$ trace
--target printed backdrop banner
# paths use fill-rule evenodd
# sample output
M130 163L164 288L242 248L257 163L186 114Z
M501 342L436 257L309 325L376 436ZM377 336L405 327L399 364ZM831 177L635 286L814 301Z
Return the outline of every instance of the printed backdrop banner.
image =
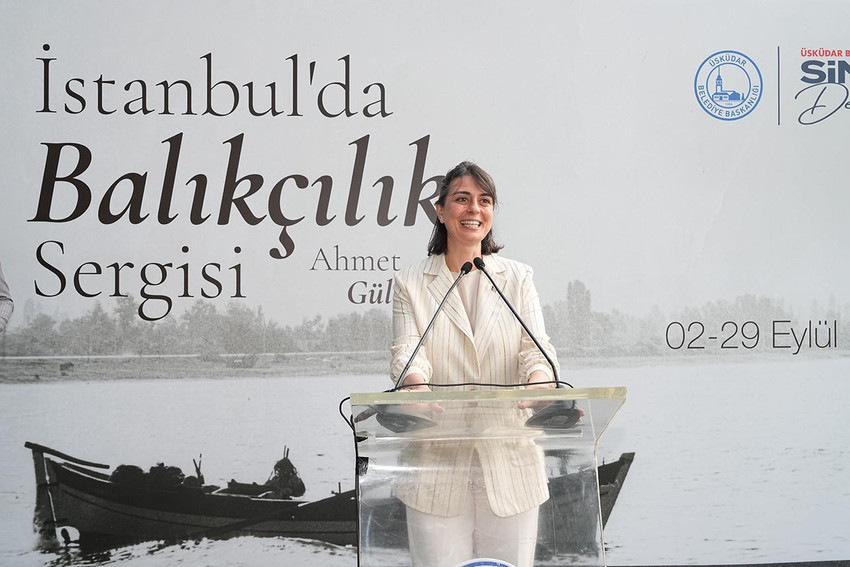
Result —
M630 397L600 446L601 459L635 451L635 461L605 532L611 564L720 563L848 559L846 472L850 466L844 411L850 401L848 353L850 205L846 171L850 109L850 5L841 1L678 3L658 1L458 2L157 2L4 3L0 6L3 140L0 260L17 308L0 341L0 406L3 410L2 523L6 532L0 563L17 556L37 566L56 558L35 553L30 521L35 491L25 440L40 442L84 458L145 465L181 458L203 451L219 473L262 480L282 445L288 444L314 499L338 486L351 488L353 450L345 423L334 417L339 400L354 391L387 389L393 273L425 256L440 178L460 160L473 160L493 175L499 191L494 233L506 256L530 264L566 380L578 387L627 386ZM322 565L353 564L353 549L284 549L274 557L322 557ZM230 426L210 440L211 422ZM212 552L194 549L203 565Z

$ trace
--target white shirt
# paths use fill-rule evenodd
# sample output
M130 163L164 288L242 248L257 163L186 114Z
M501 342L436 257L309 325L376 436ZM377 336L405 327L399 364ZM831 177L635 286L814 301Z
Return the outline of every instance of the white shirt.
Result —
M458 284L457 288L474 334L476 325L476 319L475 315L477 311L479 282L481 275L480 270L473 270L461 279ZM457 277L458 273L453 273L453 276Z

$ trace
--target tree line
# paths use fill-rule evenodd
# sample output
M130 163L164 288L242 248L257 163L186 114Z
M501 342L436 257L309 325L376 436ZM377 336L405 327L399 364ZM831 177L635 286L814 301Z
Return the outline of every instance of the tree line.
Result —
M355 352L388 350L391 342L392 324L390 313L380 309L342 314L326 319L318 315L295 326L282 326L265 317L261 307L254 309L233 301L221 312L214 304L199 300L181 315L168 317L154 323L142 321L136 316L138 305L133 297L118 298L111 313L98 302L82 316L59 321L28 304L23 310L24 324L0 337L0 353L7 356L185 355L322 352ZM692 341L700 329L726 339L734 329L742 341L760 331L757 349L764 350L770 347L767 335L774 320L794 320L794 314L778 300L744 294L731 301L720 300L666 315L657 306L641 318L615 310L603 312L593 310L591 292L580 280L568 283L565 299L543 306L547 330L552 342L563 356L657 356L688 351L679 344ZM842 315L833 300L824 308L812 306L819 318L841 321ZM693 344L706 344L704 337L699 337ZM717 348L705 348L705 352L722 352Z
M25 309L25 324L14 331L7 331L0 345L0 352L7 356L41 356L56 355L79 356L128 355L201 355L346 351L357 352L388 349L391 338L391 321L388 315L376 308L366 312L342 314L324 321L319 315L294 326L281 326L265 317L261 307L254 309L231 301L221 313L214 304L199 300L178 317L170 315L157 322L141 321L136 314L138 306L132 297L119 298L111 314L98 302L81 317L59 321L46 314Z

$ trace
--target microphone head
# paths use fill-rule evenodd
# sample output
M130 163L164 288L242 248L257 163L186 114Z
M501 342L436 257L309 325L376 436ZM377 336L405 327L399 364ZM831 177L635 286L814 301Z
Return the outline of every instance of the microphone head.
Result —
M525 422L525 426L533 428L562 430L571 428L577 425L582 416L581 410L577 408L574 401L557 401L544 408L533 413L535 414Z
M460 270L461 275L462 274L468 274L472 269L472 264L473 263L468 262L464 263Z
M475 257L473 261L474 264L477 269L482 270L485 266L485 264L483 260L479 257Z
M402 433L416 431L438 425L437 423L425 416L412 413L407 413L399 411L379 411L376 418L379 423L386 428L395 433Z
M378 413L378 409L373 406L369 406L368 408L361 412L356 416L353 417L353 421L356 423L363 421L374 415Z

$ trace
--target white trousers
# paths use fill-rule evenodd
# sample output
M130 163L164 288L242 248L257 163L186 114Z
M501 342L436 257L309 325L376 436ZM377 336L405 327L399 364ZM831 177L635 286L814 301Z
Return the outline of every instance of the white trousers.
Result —
M455 567L464 561L476 558L498 559L518 567L532 567L537 540L538 518L538 507L509 517L495 516L490 507L479 462L476 454L472 468L464 508L460 515L453 517L444 517L428 514L407 507L407 522L410 550L414 567Z

